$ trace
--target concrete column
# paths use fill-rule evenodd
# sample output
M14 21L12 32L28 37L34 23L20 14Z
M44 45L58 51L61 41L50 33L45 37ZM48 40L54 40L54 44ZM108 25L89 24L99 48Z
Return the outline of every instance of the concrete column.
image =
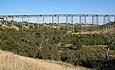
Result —
M6 26L8 24L7 20L8 22L8 17L6 17L6 24L5 22Z
M110 21L110 16L108 14L107 19L107 23L111 22Z
M107 27L106 24L107 22L106 17L108 16L103 16L103 24L105 28L106 31Z
M71 20L72 26L72 32L74 32L74 18L75 17L71 16Z
M57 24L57 16L54 16L54 25Z
M40 27L39 26L39 17L37 17L37 23L38 31Z
M45 25L44 18L44 16L42 16L42 18L43 22L42 20L43 25Z
M99 23L99 19L97 15L96 17L96 23L98 26Z
M94 24L94 16L92 16L92 24Z
M80 32L82 29L81 24L82 26L82 16L79 16L79 28Z
M92 24L96 24L94 22L94 16L92 16ZM95 30L95 26L94 25L93 30Z
M97 15L96 18L97 30L99 29L98 24L99 26L99 19Z
M60 20L59 16L57 16L58 20L58 29L60 32Z
M54 26L54 16L52 16L52 29Z
M28 29L29 27L29 16L28 18Z
M106 22L106 16L103 16L103 24L107 23Z
M52 23L54 23L54 17L52 15Z
M84 23L85 25L87 21L86 20L86 16L82 16L84 17Z
M68 16L66 16L66 21L67 27L67 31L69 31L69 25L68 20Z
M107 23L110 23L110 16L108 14L107 19ZM108 25L107 27L106 25L106 30L109 29Z
M79 22L81 25L82 21L81 23L82 16L79 16Z
M22 19L22 30L24 25L23 24L23 16Z
M85 32L87 29L87 22L86 17L88 16L84 16L84 20L85 28Z
M86 24L87 23L86 16L84 16L84 23Z
M12 18L12 22L11 23L13 27L14 21L14 15Z

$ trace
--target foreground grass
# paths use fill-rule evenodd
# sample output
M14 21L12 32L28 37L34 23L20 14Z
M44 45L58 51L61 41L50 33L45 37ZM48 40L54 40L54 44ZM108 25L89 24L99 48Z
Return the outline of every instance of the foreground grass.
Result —
M64 64L59 64L55 62L52 62L43 60L35 59L27 57L25 57L17 55L14 54L6 51L1 51L0 49L0 70L91 70L86 68L85 68L77 66L78 67L68 66Z

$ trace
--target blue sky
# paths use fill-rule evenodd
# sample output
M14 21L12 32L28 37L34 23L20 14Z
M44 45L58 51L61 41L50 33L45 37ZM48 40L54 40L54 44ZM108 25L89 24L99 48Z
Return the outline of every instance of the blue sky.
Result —
M59 13L63 14L63 13L65 14L70 13L79 14L83 13L81 14L89 14L87 13L94 14L94 13L101 14L115 14L115 0L0 0L0 15L15 14L55 14L55 13L59 14Z

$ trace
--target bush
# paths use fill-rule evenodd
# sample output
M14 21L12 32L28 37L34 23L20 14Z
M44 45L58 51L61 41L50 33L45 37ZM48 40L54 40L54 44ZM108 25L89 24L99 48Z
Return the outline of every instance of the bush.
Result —
M115 50L115 45L110 45L110 49L112 50Z

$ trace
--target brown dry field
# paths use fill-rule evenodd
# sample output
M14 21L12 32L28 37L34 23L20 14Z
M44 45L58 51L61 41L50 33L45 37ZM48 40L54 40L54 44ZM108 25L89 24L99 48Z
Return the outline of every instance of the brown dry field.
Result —
M59 63L55 61L45 60L35 59L27 57L17 55L10 52L0 50L0 70L90 70L92 69L83 68L85 67L76 66L76 67L71 65L71 64L64 63L60 62Z

